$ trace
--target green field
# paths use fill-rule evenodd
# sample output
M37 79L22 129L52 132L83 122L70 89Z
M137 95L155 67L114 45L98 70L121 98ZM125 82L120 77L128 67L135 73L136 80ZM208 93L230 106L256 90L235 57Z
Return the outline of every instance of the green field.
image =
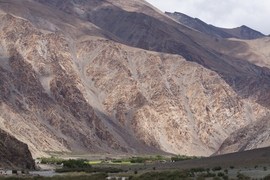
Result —
M89 161L89 164L92 165L108 164L111 165L140 165L143 163L132 163L129 161L115 162L111 161L103 162L105 161L96 160L94 161Z
M89 164L92 165L101 164L103 162L99 160L95 161L89 161Z

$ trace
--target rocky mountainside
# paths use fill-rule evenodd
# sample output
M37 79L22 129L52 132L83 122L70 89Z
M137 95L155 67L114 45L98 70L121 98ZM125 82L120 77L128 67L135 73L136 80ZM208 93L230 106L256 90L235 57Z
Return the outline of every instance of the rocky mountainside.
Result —
M10 135L6 132L0 129L0 167L10 168L31 169L35 169L35 164L27 145L19 141Z
M189 27L212 37L223 38L236 38L249 40L254 39L265 37L263 34L246 26L243 25L243 26L231 29L228 29L216 27L212 25L210 25L197 18L193 18L182 13L176 12L173 13L167 12L164 13L181 23Z
M220 149L219 148L219 153L226 154L226 153L243 151L263 147L269 147L270 145L269 141L268 140L270 136L270 131L269 133L270 125L270 116L268 113L268 115L252 123L245 127L241 128L238 130L232 133L223 143Z
M219 149L223 141L236 131L246 127L266 116L269 111L270 93L268 57L269 38L255 41L233 40L210 37L189 28L168 17L144 1L140 0L133 1L111 0L104 1L88 0L38 0L34 1L0 0L0 100L0 127L21 141L27 143L33 156L37 157L46 155L43 151L70 151L142 153L170 153L192 155L211 155ZM253 148L261 147L261 141L253 141ZM265 46L256 52L253 47Z

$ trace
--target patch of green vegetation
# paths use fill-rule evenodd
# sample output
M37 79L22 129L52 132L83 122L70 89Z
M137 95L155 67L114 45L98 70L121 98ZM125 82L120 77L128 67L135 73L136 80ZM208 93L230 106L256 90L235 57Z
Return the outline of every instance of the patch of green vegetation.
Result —
M132 164L129 160L121 161L123 160L119 160L105 161L97 160L95 161L89 161L88 163L91 165L98 165L102 164L117 165L141 165L141 163Z
M250 180L250 177L243 175L245 174L239 173L237 175L237 179L240 180Z
M163 156L161 155L158 155L154 156L144 156L132 157L130 160L131 163L144 163L148 162L163 161L169 161L172 159Z
M76 172L95 173L101 172L106 173L117 173L124 172L124 170L118 168L106 167L92 167L90 168L68 168L56 169L55 172L59 173Z
M194 159L202 158L204 157L190 156L182 155L179 155L171 157L171 160L176 162L177 161L191 160Z
M39 159L41 162L41 164L61 164L66 160L59 158L58 158L51 156L53 157L47 158L46 157L36 158Z
M112 161L108 163L111 165L130 165L133 164L129 161L123 162L114 162Z
M101 164L103 162L99 160L97 161L89 161L89 164L92 165Z
M226 175L222 172L218 172L218 176L220 177L224 177Z
M167 180L184 179L188 179L190 175L190 172L188 171L183 171L178 170L174 171L170 171L156 172L151 172L145 173L137 177L133 177L132 179L137 180L137 179L142 180L164 180L162 179Z
M56 169L56 172L60 173L75 172L95 173L99 172L108 173L115 173L124 172L124 170L116 168L106 167L92 167L91 163L90 165L89 162L89 161L85 159L71 159L63 161L63 168L59 169Z
M211 169L214 171L219 171L223 168L219 166L218 166Z
M70 160L63 161L63 168L71 168L69 169L76 168L89 168L93 167L89 164L88 160L84 159L68 159Z
M202 167L198 167L196 168L192 168L191 167L190 172L198 173L196 172L202 172L206 171L206 169Z
M202 180L206 178L215 178L218 176L214 173L210 173L210 172L205 173L207 169L203 168L190 168L192 169L184 170L165 171L155 171L144 173L139 176L136 176L137 170L134 171L135 176L132 177L133 180L150 180L148 179L155 180L180 180L182 179L189 180L193 179Z

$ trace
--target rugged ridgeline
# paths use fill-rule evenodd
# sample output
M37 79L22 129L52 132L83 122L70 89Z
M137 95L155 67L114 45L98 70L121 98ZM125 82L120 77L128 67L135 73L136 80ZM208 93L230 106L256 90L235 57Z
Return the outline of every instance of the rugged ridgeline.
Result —
M27 145L26 144L19 141L6 132L0 129L0 167L5 168L10 168L31 169L35 169L35 163L32 157Z
M265 37L263 34L246 26L243 25L243 26L231 29L228 29L216 27L212 25L210 25L197 18L193 18L182 13L176 12L173 13L167 12L164 13L171 17L183 24L189 27L212 37L221 38L236 38L249 40L254 39Z
M237 130L248 126L269 113L269 84L268 55L269 39L248 42L241 40L236 41L212 38L184 26L169 18L144 1L78 1L28 1L24 2L13 0L1 0L0 33L0 99L0 127L27 144L34 157L42 156L44 150L61 151L120 152L133 153L169 153L193 155L210 155L217 151L225 139ZM252 148L261 147L260 141L254 141ZM255 52L254 47L264 46Z

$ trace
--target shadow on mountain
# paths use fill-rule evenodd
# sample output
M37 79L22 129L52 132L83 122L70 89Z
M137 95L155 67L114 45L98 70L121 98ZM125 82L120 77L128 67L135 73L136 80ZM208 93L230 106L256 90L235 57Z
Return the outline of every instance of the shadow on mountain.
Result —
M104 124L111 130L109 130L112 135L114 135L116 139L120 140L121 143L125 144L125 147L128 153L139 154L170 154L170 153L163 151L159 148L157 147L149 146L146 144L142 142L137 139L136 138L133 133L133 130L129 129L126 127L122 126L110 117L97 109L94 109L98 117L103 120Z

